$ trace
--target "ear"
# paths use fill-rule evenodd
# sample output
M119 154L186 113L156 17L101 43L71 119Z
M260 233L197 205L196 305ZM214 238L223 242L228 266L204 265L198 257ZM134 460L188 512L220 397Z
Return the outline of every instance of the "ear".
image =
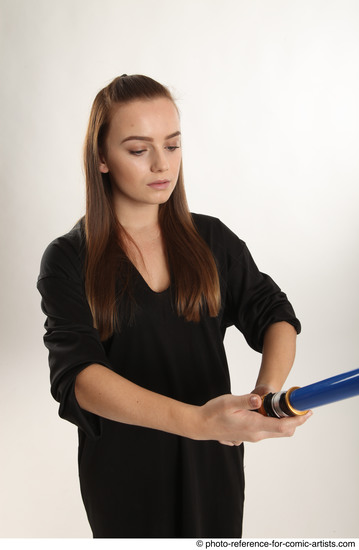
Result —
M100 162L99 167L100 172L103 173L108 173L109 171L109 170L106 163L104 162Z
M109 168L108 167L105 159L102 153L100 151L100 158L99 169L101 173L107 173L109 172Z

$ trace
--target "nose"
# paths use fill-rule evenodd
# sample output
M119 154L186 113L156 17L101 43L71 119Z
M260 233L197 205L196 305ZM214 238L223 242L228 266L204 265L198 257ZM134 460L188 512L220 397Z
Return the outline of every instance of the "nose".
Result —
M151 171L156 172L163 172L168 170L169 169L169 165L168 160L166 156L166 152L162 150L157 150L153 152Z

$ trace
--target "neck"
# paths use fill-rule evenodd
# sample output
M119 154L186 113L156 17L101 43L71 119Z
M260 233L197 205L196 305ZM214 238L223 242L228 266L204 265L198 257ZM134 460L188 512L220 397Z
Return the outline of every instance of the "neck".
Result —
M137 205L131 208L121 207L116 206L116 214L121 225L128 233L135 233L153 228L158 226L158 219L159 205L150 205L146 204L142 205Z

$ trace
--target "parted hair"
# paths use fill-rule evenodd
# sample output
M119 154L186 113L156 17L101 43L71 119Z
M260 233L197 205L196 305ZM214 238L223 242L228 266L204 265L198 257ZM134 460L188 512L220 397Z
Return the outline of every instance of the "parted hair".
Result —
M86 246L85 287L95 326L98 330L103 341L109 338L115 330L120 330L121 304L125 304L124 295L131 296L134 270L126 252L125 239L126 232L119 222L114 209L110 176L99 171L101 152L104 148L112 114L116 106L136 100L150 100L161 97L167 98L175 104L173 97L166 87L149 77L141 75L123 75L116 78L98 93L92 105L84 148L84 161L86 180L86 205L85 224ZM220 292L218 272L214 258L208 246L196 230L188 207L183 180L183 169L181 164L177 182L173 192L167 202L159 206L159 221L171 276L171 283L176 311L188 321L198 322L205 310L211 316L217 316L220 305Z

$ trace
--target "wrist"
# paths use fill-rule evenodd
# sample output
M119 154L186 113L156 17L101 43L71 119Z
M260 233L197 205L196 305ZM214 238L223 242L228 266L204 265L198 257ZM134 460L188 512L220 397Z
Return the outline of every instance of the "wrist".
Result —
M200 436L203 432L203 420L201 412L202 407L185 403L181 403L180 411L178 411L179 425L179 435L190 439L197 440L204 439Z
M276 389L275 385L271 384L267 384L262 383L258 384L257 384L253 391L251 393L261 396L261 397L269 393L274 393L280 389L281 388Z

